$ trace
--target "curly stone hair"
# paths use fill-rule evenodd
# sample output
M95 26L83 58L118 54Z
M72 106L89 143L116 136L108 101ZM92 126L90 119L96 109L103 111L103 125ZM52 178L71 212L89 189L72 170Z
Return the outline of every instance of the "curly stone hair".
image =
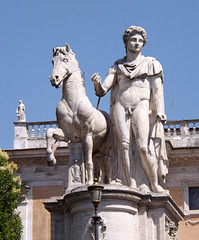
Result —
M143 47L146 44L147 40L147 35L145 29L141 27L135 26L131 26L127 29L126 29L123 35L123 41L125 45L125 49L126 47L126 45L128 41L128 38L133 35L138 33L139 34L143 37Z

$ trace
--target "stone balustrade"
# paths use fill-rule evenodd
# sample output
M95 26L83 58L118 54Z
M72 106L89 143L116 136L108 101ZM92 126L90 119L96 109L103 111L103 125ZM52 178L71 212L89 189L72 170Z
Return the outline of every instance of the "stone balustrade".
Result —
M14 146L13 147L14 149L33 148L45 148L46 146L46 134L48 129L51 128L56 128L57 126L57 121L40 121L38 122L14 122L15 128ZM183 120L169 121L164 125L165 135L166 140L168 140L172 141L179 138L193 139L199 137L199 119L194 119L192 120ZM60 146L67 146L67 144L62 142ZM187 142L183 144L186 146Z
M165 136L169 137L182 136L188 136L192 135L193 136L197 134L199 134L199 119L195 119L191 120L178 120L170 121L172 120L167 121L165 125L164 124ZM46 133L48 128L56 128L57 126L57 121L41 121L39 122L26 122L27 132L28 130L28 135L30 138L33 137L39 137L43 136L46 137Z
M57 121L42 121L38 122L26 122L26 126L28 135L29 138L42 137L46 137L47 129L50 128L56 128L57 126Z
M14 122L15 128L15 134L13 148L16 149L36 148L46 148L46 134L48 129L51 128L56 128L57 126L57 121L49 121L29 122L23 122L17 121L19 122ZM60 146L67 146L67 144L65 143L61 143Z
M185 120L167 121L167 122L164 127L165 131L165 134L166 138L184 137L193 137L199 135L199 119L195 119L191 120Z

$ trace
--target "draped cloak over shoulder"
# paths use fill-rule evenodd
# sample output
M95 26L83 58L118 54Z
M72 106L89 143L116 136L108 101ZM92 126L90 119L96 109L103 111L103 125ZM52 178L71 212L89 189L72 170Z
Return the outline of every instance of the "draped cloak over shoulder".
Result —
M141 56L140 60L136 63L132 62L133 63L127 63L126 60L126 55L125 57L116 61L114 65L116 65L119 71L119 72L128 77L132 80L138 78L143 78L158 75L160 76L163 81L163 70L161 65L155 58L151 57L147 57Z

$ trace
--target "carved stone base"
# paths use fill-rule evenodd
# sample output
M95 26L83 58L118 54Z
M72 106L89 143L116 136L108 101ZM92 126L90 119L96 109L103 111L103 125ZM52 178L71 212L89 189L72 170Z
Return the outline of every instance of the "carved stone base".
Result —
M112 240L116 240L120 239L125 240L130 240L134 239L139 240L153 240L178 239L177 229L178 227L178 222L183 219L184 215L169 195L155 194L143 194L126 186L106 185L102 193L102 199L99 205L98 214L101 218L98 222L99 239ZM86 187L86 186L74 189L68 194L60 198L52 199L48 202L45 202L45 207L51 214L51 240L90 240L94 239L94 230L93 219L94 211L93 206L90 201L90 197Z
M73 142L69 143L70 155L69 165L68 180L68 187L66 191L67 194L69 191L70 193L71 189L85 185L85 171L84 160L84 156L82 147L81 143L71 143Z
M15 128L15 134L13 148L16 149L24 149L28 147L28 143L27 138L28 140L28 135L26 126L26 122L14 122Z

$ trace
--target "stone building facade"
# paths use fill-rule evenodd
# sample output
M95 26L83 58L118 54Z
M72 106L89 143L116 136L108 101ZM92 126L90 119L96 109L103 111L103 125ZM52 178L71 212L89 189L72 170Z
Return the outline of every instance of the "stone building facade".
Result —
M63 195L68 185L69 158L70 154L67 144L62 144L57 150L55 155L58 163L52 167L47 166L46 155L46 143L45 139L47 127L56 126L56 122L48 121L50 122L15 122L15 129L14 148L11 150L6 150L10 157L10 160L18 164L18 173L21 177L23 183L27 188L27 192L19 208L23 222L24 227L23 240L50 240L50 213L44 207L43 202L47 201L52 197L58 197ZM185 219L179 223L179 240L193 240L198 239L199 233L199 120L184 120L182 121L168 121L165 127L165 133L168 157L169 159L169 173L167 177L167 186L173 199L181 209L185 215Z

